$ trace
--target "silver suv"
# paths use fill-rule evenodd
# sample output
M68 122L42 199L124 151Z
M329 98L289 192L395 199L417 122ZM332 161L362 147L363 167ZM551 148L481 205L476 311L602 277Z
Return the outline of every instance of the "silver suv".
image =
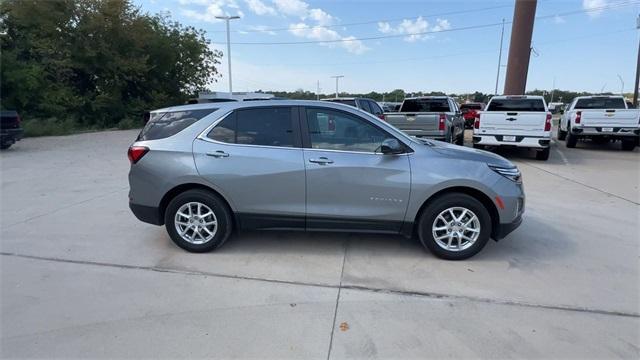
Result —
M183 249L194 252L204 252L220 247L230 236L234 229L278 229L319 230L417 235L424 246L440 257L448 259L465 259L479 252L490 238L500 239L520 225L524 208L524 194L519 170L510 162L495 154L436 141L415 139L368 114L346 105L313 101L256 101L178 106L151 112L150 119L128 152L131 163L129 200L131 209L138 219L156 225L165 225L172 240Z

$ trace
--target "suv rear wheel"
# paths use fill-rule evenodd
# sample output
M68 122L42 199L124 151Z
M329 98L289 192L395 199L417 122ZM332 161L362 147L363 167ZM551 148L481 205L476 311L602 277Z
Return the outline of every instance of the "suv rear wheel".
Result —
M165 225L168 233L176 245L190 252L208 252L221 246L230 236L232 229L232 220L231 213L226 204L215 194L205 190L196 189L183 192L170 201L165 212Z
M437 198L428 205L421 215L418 224L418 236L424 247L430 250L435 255L446 260L461 260L469 258L479 252L486 244L490 237L491 231L491 223L490 214L481 202L471 196L460 193L450 193Z

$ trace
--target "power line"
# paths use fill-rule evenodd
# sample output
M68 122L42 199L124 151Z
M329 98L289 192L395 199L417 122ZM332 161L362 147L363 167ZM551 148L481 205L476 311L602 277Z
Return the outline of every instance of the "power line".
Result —
M385 19L373 20L358 22L327 25L318 25L306 27L293 27L271 28L267 27L259 29L252 28L246 29L236 30L233 32L243 32L247 33L254 32L274 32L294 30L309 29L343 27L375 24L379 22L396 22L406 20L414 20L420 18L431 18L441 16L461 14L493 10L503 8L512 8L514 5L502 5L498 6L495 6L475 9L454 11L439 13L410 17ZM208 31L212 33L220 33L225 32L222 30L218 30L214 31Z
M349 38L325 40L286 41L278 42L235 42L232 44L241 45L289 45L312 44L343 43L357 41L364 41L406 37L413 36L433 34L451 32L462 31L502 26L502 21L500 22L462 27L439 30L433 30L411 33L373 36L357 38ZM630 1L628 2L622 2L594 8L572 11L541 16L536 17L537 20L552 18L559 16L567 16L613 9L640 4L640 1ZM504 23L509 24L513 22L509 20ZM307 27L303 29L311 29L311 27Z

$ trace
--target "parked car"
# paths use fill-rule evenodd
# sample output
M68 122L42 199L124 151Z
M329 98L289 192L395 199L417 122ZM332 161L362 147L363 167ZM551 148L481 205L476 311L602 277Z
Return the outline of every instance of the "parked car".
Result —
M371 99L363 98L328 98L321 101L324 101L345 104L362 110L374 115L380 119L384 119L383 115L384 112L381 106L375 101Z
M548 111L554 114L560 113L563 108L564 108L565 104L561 102L550 102L548 105Z
M465 122L465 128L471 129L472 128L476 118L479 116L479 112L485 109L485 103L477 103L469 102L459 105L460 109Z
M440 257L447 259L464 259L474 255L484 247L489 238L501 239L521 223L525 200L519 169L509 161L492 153L411 137L372 115L341 104L313 101L258 101L187 105L153 111L150 119L128 151L131 166L129 174L129 206L137 218L148 223L165 226L172 240L183 249L194 252L210 251L221 246L235 229L282 229L388 233L409 236L416 234L424 246Z
M640 109L628 109L623 96L582 96L574 99L561 118L558 128L557 139L566 141L566 147L573 148L577 145L577 140L588 139L598 143L620 140L624 151L632 151L637 146L640 135Z
M21 127L20 118L17 112L13 110L4 111L4 110L0 112L0 149L7 149L17 141L21 140L23 135L23 130Z
M403 101L399 112L384 114L385 121L412 136L431 138L457 144L462 146L464 139L464 120L456 102L453 98L445 96L428 96L422 97L407 98Z
M382 102L380 104L382 108L385 113L390 112L395 112L399 111L400 107L401 107L401 103L397 102Z
M486 108L475 121L473 133L473 147L478 148L505 146L536 149L536 160L548 160L550 154L551 124L552 115L548 112L543 96L531 96L519 95L517 96L494 96L489 102Z

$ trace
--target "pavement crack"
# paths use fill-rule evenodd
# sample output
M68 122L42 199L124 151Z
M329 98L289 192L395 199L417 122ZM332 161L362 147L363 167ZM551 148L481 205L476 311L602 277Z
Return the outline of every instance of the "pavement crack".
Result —
M424 291L414 291L398 289L380 288L358 285L343 285L343 277L347 254L347 245L346 242L339 285L287 280L273 279L257 277L223 274L203 271L196 271L150 266L119 264L95 261L66 259L23 254L8 252L0 252L0 256L6 256L41 261L47 261L81 265L105 267L127 270L134 270L149 271L182 275L208 276L218 278L264 282L277 284L313 287L329 289L337 289L336 303L329 347L328 357L330 356L339 302L342 289L397 295L436 299L444 299L485 303L497 305L522 307L595 314L626 317L640 318L640 313L600 309L578 306L542 304L516 300L488 298L465 295L448 294Z

